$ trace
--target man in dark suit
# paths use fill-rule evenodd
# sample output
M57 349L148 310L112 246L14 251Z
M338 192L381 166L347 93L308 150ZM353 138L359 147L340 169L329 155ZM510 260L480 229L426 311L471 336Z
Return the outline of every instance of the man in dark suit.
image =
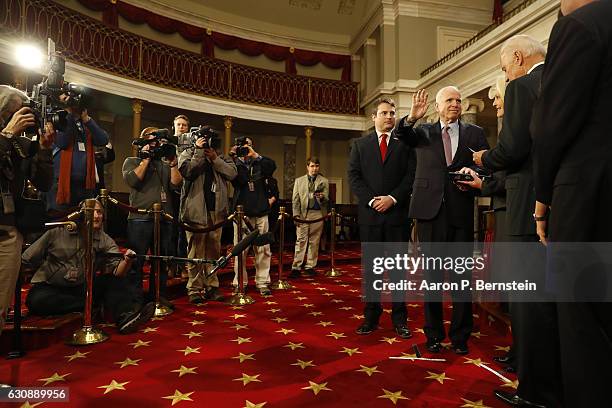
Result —
M348 169L348 178L352 191L358 198L358 213L361 242L408 242L410 233L410 221L407 210L410 202L410 197L415 167L414 151L406 146L397 139L393 131L395 124L395 102L389 98L382 98L377 101L372 115L375 131L354 141L351 148ZM366 304L364 308L364 322L355 332L361 335L369 334L377 328L382 309L380 302L380 292L375 293L372 289L375 276L372 270L363 270L366 293ZM396 333L403 338L411 338L411 333L406 324L407 312L402 293L394 291L391 318ZM399 278L398 274L392 274L391 279Z
M529 129L533 108L540 92L540 84L546 50L536 39L526 35L517 35L505 41L500 50L500 64L508 82L505 93L503 123L498 143L493 149L474 153L474 162L492 171L506 170L506 236L503 240L511 242L538 243L532 214L535 192L533 181L532 144L532 135ZM496 396L507 403L514 405L527 402L548 406L560 406L562 399L559 359L558 335L555 304L527 302L510 293L512 330L519 382L519 386L515 394L500 390L494 392ZM534 248L529 257L517 256L506 261L513 264L508 272L518 279L526 278L544 287L545 257L544 248ZM522 271L528 272L529 276L518 276Z
M447 256L451 250L454 256L472 256L474 223L473 215L475 190L453 183L448 173L454 171L474 174L471 150L480 150L489 148L482 128L461 122L461 94L456 87L450 86L441 89L436 96L436 109L440 117L438 122L414 127L416 121L423 117L428 108L426 91L421 90L414 94L410 115L401 120L397 130L398 138L410 146L416 148L417 164L409 215L418 220L417 231L423 252L429 256ZM453 295L453 312L449 335L456 354L468 354L467 342L471 334L473 323L470 293L455 291ZM427 337L427 349L431 352L439 352L442 348L440 342L446 337L443 322L443 311L440 293L425 291L425 333ZM444 270L431 269L425 271L427 282L443 282ZM471 270L460 275L451 271L451 280L471 279ZM453 242L453 246L443 247L438 243Z
M586 282L590 283L584 297L557 303L562 373L566 407L599 407L610 406L610 384L612 361L612 303L607 299L595 296L598 288L608 286L612 276L609 265L596 259L602 256L593 250L590 258L581 257L581 251L576 252L577 256L565 256L567 247L586 248L595 246L576 243L612 242L612 214L610 210L612 199L612 139L608 123L610 115L609 100L612 90L612 1L561 0L562 16L555 24L551 32L545 66L542 76L541 94L534 111L532 121L532 133L534 137L534 171L537 202L534 215L538 234L544 243L548 241L549 261L559 256L576 268L561 269L559 264L551 264L548 271L558 282L571 284L573 290L584 291ZM587 272L583 269L588 263L591 267Z

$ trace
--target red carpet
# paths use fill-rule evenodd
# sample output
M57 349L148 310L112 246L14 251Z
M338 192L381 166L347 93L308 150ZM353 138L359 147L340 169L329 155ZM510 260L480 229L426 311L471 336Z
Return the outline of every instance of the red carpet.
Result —
M413 338L405 341L395 337L388 312L383 314L380 329L368 336L356 336L354 331L361 321L359 266L341 265L345 273L339 278L327 278L320 275L313 279L301 279L294 283L296 290L277 291L267 300L251 292L256 301L253 305L237 308L213 302L198 307L188 304L186 298L177 299L175 314L151 322L138 333L121 336L112 325L105 328L111 339L101 344L79 348L58 344L42 350L29 352L25 358L2 362L0 381L20 386L70 387L70 403L61 406L88 407L171 407L343 407L356 406L379 407L502 407L492 396L493 390L502 386L504 382L492 373L474 364L480 359L496 369L491 357L502 353L500 349L509 345L509 339L494 328L489 318L479 317L470 345L469 359L457 356L448 350L434 356L428 355L423 344L426 339L421 331L423 315L422 304L411 304L409 308ZM390 356L412 353L412 344L418 344L425 357L444 357L446 362L390 360ZM36 406L33 401L25 406Z

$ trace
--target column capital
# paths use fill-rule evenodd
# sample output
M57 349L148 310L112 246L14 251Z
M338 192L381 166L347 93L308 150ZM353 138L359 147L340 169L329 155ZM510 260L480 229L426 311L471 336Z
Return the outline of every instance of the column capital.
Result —
M485 104L482 99L474 98L464 98L461 103L462 107L462 112L465 114L476 114L481 112L484 110Z
M224 119L224 127L227 129L231 129L233 125L233 118L230 116L225 116Z
M310 137L312 136L314 132L314 128L311 126L305 126L304 128L306 137Z
M142 113L144 102L143 100L138 99L134 98L136 99L132 99L132 109L134 113L138 114Z

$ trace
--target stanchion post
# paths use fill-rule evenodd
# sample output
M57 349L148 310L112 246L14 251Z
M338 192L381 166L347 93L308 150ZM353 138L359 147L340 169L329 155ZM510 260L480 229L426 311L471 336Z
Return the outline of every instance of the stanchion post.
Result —
M234 294L229 300L229 304L234 305L243 305L252 304L256 301L251 297L245 294L245 289L243 281L243 257L240 253L235 259L238 271L237 273L238 293ZM236 217L237 239L236 243L240 242L243 237L243 225L244 207L241 205L236 205Z
M271 285L271 288L276 290L280 289L282 290L291 289L294 287L287 281L283 280L283 270L284 266L283 261L284 244L285 236L285 224L284 226L285 217L287 214L285 211L285 207L281 206L279 209L279 217L277 222L280 222L279 240L278 265L278 280Z
M94 266L95 261L93 247L94 212L96 203L96 199L87 199L84 204L83 213L85 225L85 252L84 256L85 266L85 283L86 287L84 317L83 318L83 327L74 332L71 338L65 342L70 345L85 345L99 343L106 340L110 337L101 330L97 329L92 326L92 313Z
M336 227L337 215L335 208L336 207L332 207L331 212L331 244L330 242L331 252L330 256L331 258L331 268L326 274L327 277L337 277L342 275L342 272L336 268L335 263L335 243Z
M170 314L173 312L171 308L161 304L160 299L161 266L160 259L156 258L153 263L152 271L155 275L155 301L156 305L155 312L155 316L165 316ZM162 213L162 205L159 203L154 203L152 212L154 217L154 255L158 256L160 255L160 251L161 229L160 229Z
M108 205L108 190L104 188L100 190L99 198L103 208L103 222L104 230L107 231L108 223L107 225Z

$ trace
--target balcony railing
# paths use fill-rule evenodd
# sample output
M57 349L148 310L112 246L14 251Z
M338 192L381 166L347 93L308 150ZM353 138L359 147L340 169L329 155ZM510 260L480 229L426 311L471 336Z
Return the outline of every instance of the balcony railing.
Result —
M495 22L482 30L465 42L447 54L428 68L421 72L421 78L443 65L474 44L494 29L526 8L538 0L527 0L503 15L503 19L499 22Z
M227 99L239 102L306 111L355 115L359 115L359 92L357 83L314 78L261 69L210 58L148 39L119 29L115 29L87 16L48 0L0 0L0 32L9 36L41 40L51 38L56 44L56 50L62 53L67 60L116 75L196 94Z

